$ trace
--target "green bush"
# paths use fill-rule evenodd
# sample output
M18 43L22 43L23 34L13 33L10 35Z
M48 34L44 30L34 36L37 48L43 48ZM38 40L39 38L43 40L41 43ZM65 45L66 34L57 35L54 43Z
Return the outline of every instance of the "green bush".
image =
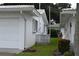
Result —
M58 48L59 52L63 53L62 54L67 51L69 51L70 47L70 40L63 39L59 39L58 42Z
M72 51L66 51L64 54L64 56L74 56L74 52Z
M58 37L57 32L58 34L59 30L51 29L52 30L48 30L48 32L50 35L49 31L51 31L51 37L54 38Z

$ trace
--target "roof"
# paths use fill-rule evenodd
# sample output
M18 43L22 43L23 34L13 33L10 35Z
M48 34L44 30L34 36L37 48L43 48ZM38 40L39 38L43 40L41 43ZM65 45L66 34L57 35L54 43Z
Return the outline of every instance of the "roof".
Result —
M34 6L32 5L9 5L7 6L0 6L0 8L24 8L25 6L25 8L29 7L33 7L34 9Z
M6 6L0 6L0 11L9 11L22 10L33 10L34 8L34 6L32 5L8 5Z
M45 10L44 9L40 9L38 10L37 10L42 16L46 26L47 24L48 26L48 22Z
M1 12L4 11L31 11L36 15L37 15L38 17L39 13L34 7L34 5L8 5L4 6L0 6L0 10Z
M76 10L72 8L63 8L65 9L61 9L64 10Z
M1 3L0 5L33 5L35 3Z
M68 8L64 9L63 8L61 13L70 13L68 14L72 13L76 13L76 9Z
M37 11L41 14L45 13L45 10L43 9L38 9Z

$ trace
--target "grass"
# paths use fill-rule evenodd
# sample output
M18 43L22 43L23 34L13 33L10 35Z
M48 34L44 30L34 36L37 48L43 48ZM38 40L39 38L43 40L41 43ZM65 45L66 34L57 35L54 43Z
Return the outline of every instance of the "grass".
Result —
M57 47L57 42L58 38L51 38L50 40L50 44L42 45L43 44L38 44L33 46L33 50L34 49L38 50L35 52L22 52L18 54L15 55L20 56L50 56L54 53L53 52Z

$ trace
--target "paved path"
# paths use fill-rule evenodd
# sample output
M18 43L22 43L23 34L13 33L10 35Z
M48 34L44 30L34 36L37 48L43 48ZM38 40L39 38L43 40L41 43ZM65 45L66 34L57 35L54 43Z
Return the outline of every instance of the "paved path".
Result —
M0 52L0 56L16 56L16 54L14 53L4 53Z

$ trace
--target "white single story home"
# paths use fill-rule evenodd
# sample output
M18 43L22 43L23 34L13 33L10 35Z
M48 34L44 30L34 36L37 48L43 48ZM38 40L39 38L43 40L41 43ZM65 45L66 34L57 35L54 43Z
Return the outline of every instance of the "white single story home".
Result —
M40 44L44 43L42 44L47 43L45 44L49 43L50 35L48 33L48 22L45 10L43 9L38 9L40 10L36 10L40 13L40 16L35 18L39 19L38 22L38 30L36 34L36 43L42 43Z
M75 53L75 55L79 55L78 53L79 49L77 51L78 46L79 48L79 42L78 45L76 41L79 41L75 39L79 39L76 37L79 37L79 35L76 35L77 28L75 27L78 26L79 26L78 24L75 23L77 23L76 10L77 9L63 9L61 13L60 14L60 31L61 31L63 35L62 39L65 39L70 40L71 51L72 49Z
M43 33L47 34L47 23L48 25L47 20L46 18L45 20L46 16L41 14L40 15L40 11L37 11L34 7L33 5L11 5L11 6L10 5L6 6L0 6L0 52L5 52L16 53L20 52L24 50L25 47L26 49L31 47L35 44L37 40L36 37L37 33L40 33L45 34ZM44 21L43 19L44 16ZM45 26L45 30L44 28Z

